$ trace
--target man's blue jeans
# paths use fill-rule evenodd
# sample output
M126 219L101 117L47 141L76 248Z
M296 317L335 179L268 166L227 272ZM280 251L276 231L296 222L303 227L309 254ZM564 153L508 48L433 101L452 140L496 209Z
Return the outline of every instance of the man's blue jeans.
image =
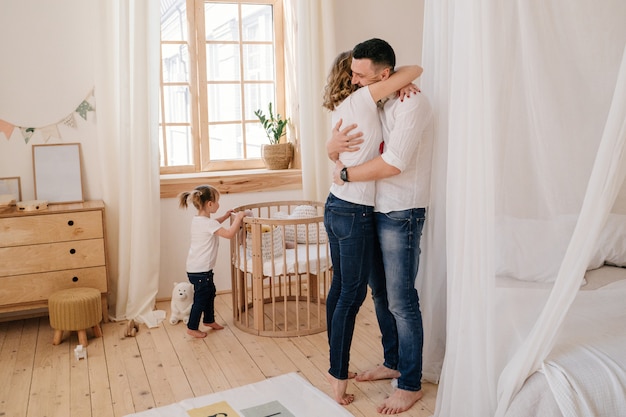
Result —
M333 276L326 302L327 325L330 353L330 375L338 379L347 379L350 354L356 316L366 296L368 280L373 268L372 261L377 249L373 207L348 202L335 197L331 192L327 199L324 216L324 223L328 234L333 270Z
M425 219L425 208L416 208L407 210L384 213L376 213L376 223L380 249L382 253L384 272L380 270L380 264L376 268L376 273L372 274L369 284L371 289L377 318L381 332L384 355L384 365L388 368L398 370L401 375L398 379L398 388L409 391L417 391L421 390L422 364L423 330L419 299L415 284L419 263L421 235Z
M187 273L188 278L194 287L194 298L187 327L192 330L198 330L201 317L203 315L203 323L207 324L215 322L214 309L214 302L216 295L216 289L213 278L213 270L199 273Z

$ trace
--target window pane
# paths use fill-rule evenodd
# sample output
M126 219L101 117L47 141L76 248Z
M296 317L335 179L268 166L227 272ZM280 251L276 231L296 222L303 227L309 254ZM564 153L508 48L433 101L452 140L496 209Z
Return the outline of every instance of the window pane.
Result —
M166 129L168 166L181 165L193 165L192 156L193 148L190 127L184 126L168 126ZM162 160L161 163L164 164L164 153L161 149ZM163 144L162 137L159 144ZM159 130L161 135L162 130Z
M188 40L187 36L188 32L186 12L186 0L161 0L161 40Z
M241 124L227 124L223 125L213 125L209 126L210 145L211 160L239 159L243 158L243 152L241 128Z
M243 52L244 50L244 79L248 81L251 80L274 80L274 53L272 45L258 44L252 45L244 45Z
M271 5L242 5L242 36L244 41L272 41L273 37L273 14Z
M238 84L209 84L207 94L208 94L209 120L213 122L232 121L237 121L241 120L241 92Z
M240 77L240 71L239 48L236 44L207 44L206 52L207 81L239 81Z
M238 12L238 4L225 4L205 3L205 32L206 40L235 41L239 41Z
M268 105L271 101L274 105L275 108L274 91L274 83L258 84L254 84L246 84L244 88L246 100L245 107L245 120L258 120L257 116L253 113L260 108L267 116L268 109Z
M188 86L163 86L164 96L164 112L165 116L163 122L168 123L190 123L190 94Z
M264 144L268 144L269 142L266 136L265 132L260 123L247 123L246 126L246 140L247 158L261 158L261 146Z
M189 63L188 46L185 44L163 44L161 55L162 59L163 82L189 82Z

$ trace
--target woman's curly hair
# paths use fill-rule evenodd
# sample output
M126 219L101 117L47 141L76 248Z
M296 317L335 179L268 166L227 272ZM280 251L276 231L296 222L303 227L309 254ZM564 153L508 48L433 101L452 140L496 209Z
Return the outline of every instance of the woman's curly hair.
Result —
M352 82L351 61L352 63L352 51L346 51L341 53L336 57L327 79L327 83L324 89L323 100L323 107L332 111L357 88Z

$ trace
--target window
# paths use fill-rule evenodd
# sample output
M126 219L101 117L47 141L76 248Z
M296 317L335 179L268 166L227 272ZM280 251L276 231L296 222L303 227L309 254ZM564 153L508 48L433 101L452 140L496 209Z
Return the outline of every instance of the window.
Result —
M207 171L261 168L260 149L267 139L254 111L266 108L271 101L280 113L284 114L283 38L282 31L282 0L161 0L161 76L159 129L161 173L189 173Z

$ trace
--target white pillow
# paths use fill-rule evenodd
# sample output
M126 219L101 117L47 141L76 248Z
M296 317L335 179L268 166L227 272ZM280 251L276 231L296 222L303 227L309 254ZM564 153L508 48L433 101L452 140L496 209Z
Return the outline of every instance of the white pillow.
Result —
M318 213L315 207L308 205L299 205L301 206L296 206L291 214L280 211L273 214L272 217L278 219L300 219L317 217ZM285 241L289 243L295 242L300 243L307 243L307 225L301 224L296 226L292 225L285 226ZM308 224L308 239L309 243L327 243L327 234L323 222L316 223L318 224L312 223ZM318 227L319 229L319 238L318 235Z
M323 222L319 222L318 224L312 223L308 225L308 242L313 243L326 243L328 238ZM317 210L315 207L308 205L301 205L294 208L294 210L289 217L292 219L297 219L317 217L318 215ZM297 225L296 237L297 243L307 243L307 225ZM319 231L319 237L318 234L318 229Z
M289 244L294 244L296 240L296 233L294 225L285 225L285 242ZM287 220L290 219L290 215L286 212L278 211L272 215L272 218ZM281 228L283 226L278 226Z
M503 216L496 220L496 274L500 276L506 276L526 281L547 282L554 282L576 225L577 215L564 215L551 219L525 219ZM607 264L623 267L626 266L626 215L609 214L607 221L598 238L595 251L587 266L587 270L595 269Z
M598 238L596 245L596 251L590 263L590 269L594 269L599 267L606 263L611 265L623 267L626 266L626 215L614 214L609 214L607 221Z

